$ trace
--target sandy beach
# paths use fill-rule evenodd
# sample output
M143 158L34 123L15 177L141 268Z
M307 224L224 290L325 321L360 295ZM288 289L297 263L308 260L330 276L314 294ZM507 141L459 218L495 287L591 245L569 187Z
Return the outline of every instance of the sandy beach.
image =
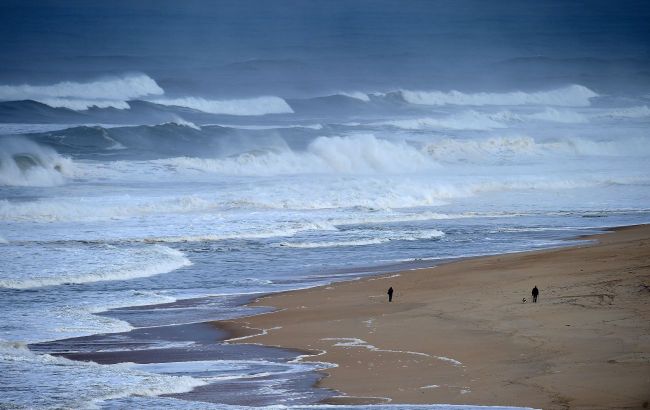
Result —
M312 354L302 360L334 363L336 367L323 369L324 376L318 385L342 392L331 403L436 403L527 406L546 409L645 408L650 400L650 225L618 228L605 234L584 238L594 241L565 248L476 258L442 264L436 267L388 274L315 288L271 295L255 301L253 306L271 306L278 310L270 313L217 323L240 338L233 343L254 343L302 350ZM540 291L538 303L532 303L531 290L536 285ZM386 291L391 285L395 290L393 303L388 302Z

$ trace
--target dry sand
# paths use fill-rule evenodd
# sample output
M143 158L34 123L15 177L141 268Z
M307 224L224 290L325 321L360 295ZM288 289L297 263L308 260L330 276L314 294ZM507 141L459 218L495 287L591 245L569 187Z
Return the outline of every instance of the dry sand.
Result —
M265 333L241 340L236 343L259 343L308 351L318 354L302 360L336 363L337 367L326 369L319 386L339 390L342 396L331 400L337 403L365 403L391 401L395 403L437 403L528 406L547 409L576 408L584 409L643 408L650 399L650 225L618 229L596 237L598 243L551 250L475 258L441 265L437 267L386 275L310 289L276 294L257 300L254 305L276 307L277 312L218 323L238 335ZM540 289L539 302L533 305L530 294L534 284ZM388 304L386 292L390 285L395 289L394 301Z

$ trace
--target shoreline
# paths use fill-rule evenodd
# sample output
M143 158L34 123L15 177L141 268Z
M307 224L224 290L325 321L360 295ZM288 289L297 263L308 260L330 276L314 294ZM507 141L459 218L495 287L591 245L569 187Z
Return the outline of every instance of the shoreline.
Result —
M574 237L592 242L523 252L453 259L434 266L373 275L317 287L263 295L248 305L275 308L272 312L212 323L229 333L229 343L275 346L305 353L304 361L317 354L313 361L333 363L338 367L321 370L323 376L316 386L338 391L344 394L325 401L332 404L371 404L385 402L404 404L463 404L563 408L639 408L650 399L650 292L629 292L630 281L640 280L642 285L650 284L650 225L605 228L604 233ZM535 284L541 288L539 304L521 303ZM395 300L390 306L383 295L389 284L396 289ZM568 296L566 283L575 289L591 293ZM615 291L594 293L595 287L607 287L607 279ZM624 259L631 256L649 263L637 265ZM557 275L559 267L571 275ZM572 346L572 341L582 343L582 349ZM617 278L616 271L627 274ZM571 370L570 364L583 370Z

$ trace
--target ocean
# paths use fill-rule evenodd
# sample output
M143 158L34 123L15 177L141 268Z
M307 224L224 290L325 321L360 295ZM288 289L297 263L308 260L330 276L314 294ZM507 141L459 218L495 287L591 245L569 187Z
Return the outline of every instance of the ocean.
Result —
M171 68L149 56L141 66L135 58L93 55L70 69L79 78L56 77L66 64L62 53L37 80L31 65L23 77L0 71L0 361L0 408L293 408L344 408L317 404L336 393L312 387L325 363L300 362L297 353L275 348L224 344L225 333L204 323L261 312L242 305L258 295L354 279L365 275L431 266L448 259L567 246L568 239L616 226L650 222L650 90L647 79L647 60L624 60L641 46L627 42L615 54L615 43L588 49L602 58L596 61L559 46L563 35L529 34L526 41L552 44L553 59L524 53L521 45L484 50L454 67L464 47L494 24L445 26L446 40L426 41L426 18L402 36L425 34L399 55L404 39L373 38L367 55L355 55L357 48L338 48L329 28L319 26L308 40L288 40L294 25L272 38L266 55L252 53L263 34L254 32L203 61L195 48L188 51L194 75L218 59L222 63L214 78L204 74L193 86L183 86L179 40L170 40ZM374 14L365 31L344 34L363 45L382 28ZM433 44L445 52L412 57ZM352 409L381 408L397 410L414 406L348 406ZM508 28L510 37L526 32L525 25ZM91 353L99 363L71 360ZM416 408L438 409L459 408L440 404ZM452 66L435 71L445 57ZM302 42L315 41L318 46L307 50ZM381 2L387 14L396 6ZM450 25L458 15L444 15Z

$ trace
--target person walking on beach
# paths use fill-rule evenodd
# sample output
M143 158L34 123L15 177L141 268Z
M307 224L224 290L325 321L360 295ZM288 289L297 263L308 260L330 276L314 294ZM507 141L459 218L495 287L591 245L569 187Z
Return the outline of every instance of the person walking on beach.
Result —
M535 303L537 302L537 298L539 294L539 291L537 287L535 285L534 288L532 290L533 303Z
M389 302L392 302L393 294L394 291L392 287L390 287L387 292L389 300Z

